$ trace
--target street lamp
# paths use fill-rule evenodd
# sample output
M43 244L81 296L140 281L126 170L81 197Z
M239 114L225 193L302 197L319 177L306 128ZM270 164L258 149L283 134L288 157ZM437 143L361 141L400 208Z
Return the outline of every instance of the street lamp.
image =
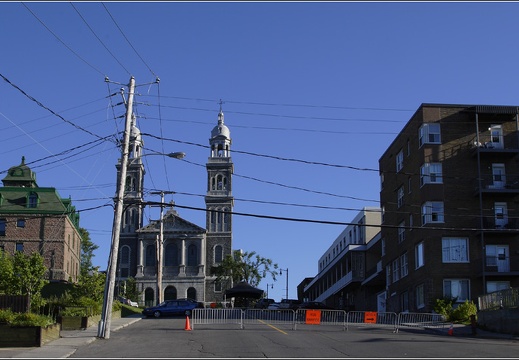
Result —
M288 299L288 290L289 286L288 283L289 285L288 278L288 268L286 269L280 269L280 273L278 274L282 275L282 272L285 271L286 273L286 299Z
M273 284L268 284L267 282L266 298L268 299L269 298L268 293L269 289L269 285L270 285L270 288L273 289Z

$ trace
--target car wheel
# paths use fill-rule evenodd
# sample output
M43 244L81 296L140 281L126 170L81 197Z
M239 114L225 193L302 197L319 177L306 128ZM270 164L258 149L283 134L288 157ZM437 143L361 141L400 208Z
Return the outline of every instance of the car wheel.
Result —
M186 310L185 313L186 316L190 316L191 314L191 310Z
M155 311L153 315L154 315L155 318L159 318L161 316L161 312L159 311Z

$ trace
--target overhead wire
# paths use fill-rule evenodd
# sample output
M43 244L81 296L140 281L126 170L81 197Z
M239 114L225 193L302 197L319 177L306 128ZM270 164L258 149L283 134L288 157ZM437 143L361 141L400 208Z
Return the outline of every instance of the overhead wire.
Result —
M131 74L130 72L121 62L104 43L99 37L88 23L86 20L72 2L70 2L71 7L72 6L79 16L95 37L101 44L106 50L116 61L130 76Z
M13 83L2 74L0 72L0 77L2 77L4 81L16 89L29 99L34 102L39 106L48 111L55 116L67 123L80 130L100 139L104 138L100 136L83 128L80 126L66 119L62 116L43 104L39 101L27 93L19 87Z
M152 74L155 78L159 78L158 77L153 71L143 58L135 48L130 41L116 21L104 3L105 2L101 2L102 5L112 20L116 27L117 27L121 34L129 45L140 59L147 68Z
M22 4L40 23L55 37L55 38L71 52L82 61L91 68L98 73L104 76L106 76L100 70L87 61L71 48L44 23L23 1Z

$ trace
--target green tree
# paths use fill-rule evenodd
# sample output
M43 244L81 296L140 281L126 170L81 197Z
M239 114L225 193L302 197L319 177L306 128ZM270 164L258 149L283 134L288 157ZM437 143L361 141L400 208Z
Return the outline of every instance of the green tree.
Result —
M85 275L89 273L90 271L94 269L92 262L94 256L94 251L100 247L93 243L90 238L89 232L85 228L80 228L79 230L81 237L81 252L80 269L80 273Z
M104 296L104 290L106 278L106 274L99 272L98 268L94 268L86 272L82 272L79 277L78 282L74 287L73 292L74 297L80 298L85 297L97 302L102 300Z
M132 277L129 277L125 282L123 287L124 291L121 295L133 301L137 301L139 296L142 292L139 292L138 289L136 280Z
M0 293L6 294L10 294L10 290L12 285L12 280L14 276L14 272L13 263L11 256L4 251L0 251Z
M224 283L231 279L235 283L242 281L246 281L253 286L258 286L261 280L270 274L273 280L275 281L278 274L278 265L271 260L259 255L254 251L250 252L242 252L239 250L235 250L232 255L228 255L225 257L220 265L211 267L211 274L216 276L216 281Z
M27 255L21 252L16 252L13 256L1 251L0 260L0 288L2 292L12 295L29 295L29 310L31 303L31 297L39 298L41 289L49 282L43 278L47 269L44 265L44 258L37 252Z

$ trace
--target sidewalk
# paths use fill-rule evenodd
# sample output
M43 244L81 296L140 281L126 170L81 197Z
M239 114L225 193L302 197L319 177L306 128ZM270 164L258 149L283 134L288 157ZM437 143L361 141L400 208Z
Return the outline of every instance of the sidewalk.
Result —
M12 348L4 350L0 349L0 358L67 358L73 354L79 347L89 344L97 339L98 325L96 324L84 330L71 330L61 331L61 337L40 347L15 349L17 348ZM127 317L112 319L110 329L111 333L142 319L142 315L136 314Z
M510 334L506 334L494 332L477 328L475 330L475 334L473 331L472 326L468 325L458 324L453 324L452 335L449 335L449 331L450 325L448 325L442 329L432 329L433 332L442 335L457 337L467 337L487 339L494 339L515 340L519 340L519 336L517 336Z

